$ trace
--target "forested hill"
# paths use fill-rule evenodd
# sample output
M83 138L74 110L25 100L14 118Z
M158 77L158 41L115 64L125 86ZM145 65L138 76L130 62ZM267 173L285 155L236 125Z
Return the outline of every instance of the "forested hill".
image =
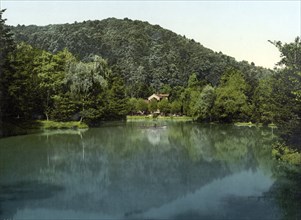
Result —
M194 71L200 80L205 80L215 85L219 82L220 77L228 67L233 67L240 70L245 74L247 78L256 78L266 74L270 71L244 61L239 63L233 58L224 54L215 52L203 46L199 43L156 25L152 25L147 22L132 20L126 18L122 20L114 18L109 18L101 21L86 21L79 23L42 26L34 26L36 25L11 27L17 42L23 41L37 47L48 51L54 53L66 48L81 60L86 60L94 54L99 55L108 60L109 64L112 68L126 79L127 88L131 96L145 96L146 88L150 88L155 91L159 91L165 83L171 86L186 85L189 77Z

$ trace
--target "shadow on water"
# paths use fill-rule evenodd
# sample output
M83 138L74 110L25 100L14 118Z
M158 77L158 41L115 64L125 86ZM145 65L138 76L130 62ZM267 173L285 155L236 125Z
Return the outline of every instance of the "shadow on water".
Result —
M29 134L40 133L42 124L38 121L26 121L15 119L16 120L11 120L2 122L2 127L4 128L0 137L7 137L19 135L25 135Z
M0 219L12 219L18 209L24 208L28 201L31 201L47 199L63 191L64 189L63 187L51 184L41 183L37 181L22 181L4 185L0 185Z
M282 172L277 180L266 194L267 196L271 196L274 200L279 206L282 211L283 215L283 219L301 219L301 214L300 210L301 204L301 192L300 188L301 184L301 166L295 167L287 167L283 168Z

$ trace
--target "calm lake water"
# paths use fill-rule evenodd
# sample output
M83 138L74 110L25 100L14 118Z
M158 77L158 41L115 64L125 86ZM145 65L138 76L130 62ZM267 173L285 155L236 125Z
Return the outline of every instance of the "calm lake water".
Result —
M0 219L281 219L286 211L270 191L278 187L277 173L274 168L275 164L271 156L271 144L277 137L270 128L263 129L222 125L198 124L179 122L154 122L138 121L123 123L108 123L99 128L95 128L84 131L66 131L13 137L0 139Z

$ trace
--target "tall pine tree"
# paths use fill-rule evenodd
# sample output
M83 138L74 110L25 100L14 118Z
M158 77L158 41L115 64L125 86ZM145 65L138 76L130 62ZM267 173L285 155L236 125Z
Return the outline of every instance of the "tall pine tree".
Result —
M3 14L6 10L0 10L0 136L4 135L3 134L3 130L2 126L4 118L5 116L6 118L6 112L7 110L5 106L6 106L7 97L7 93L5 84L4 75L5 74L10 71L10 66L9 62L8 55L14 48L14 42L12 36L9 29L5 24L6 19L3 19Z

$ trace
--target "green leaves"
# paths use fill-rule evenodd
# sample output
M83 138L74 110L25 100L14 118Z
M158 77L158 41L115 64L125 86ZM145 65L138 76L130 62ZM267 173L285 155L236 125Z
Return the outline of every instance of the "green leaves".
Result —
M293 70L294 71L301 71L301 41L300 37L296 37L294 42L290 43L286 43L284 44L280 41L273 41L275 42L269 41L269 42L276 46L279 50L281 54L281 59L278 63L278 65L285 65L285 67Z
M245 73L247 69L262 71L258 68L247 63L238 62L233 58L223 54L214 52L198 43L156 25L151 25L147 22L127 20L121 20L113 18L109 18L101 21L88 21L81 23L54 25L42 27L33 26L13 28L18 42L23 41L53 53L66 47L82 61L85 62L91 60L91 53L105 58L116 73L122 77L127 88L127 92L128 96L138 98L146 98L149 94L162 90L166 90L167 85L171 87L180 86L187 86L189 76L194 72L199 80L205 80L216 87L221 76L225 71L229 67L237 68Z
M113 77L112 72L105 60L98 56L92 56L89 62L77 62L75 58L69 51L65 49L54 55L48 52L36 49L29 45L21 43L10 57L10 61L13 69L10 73L6 75L7 88L7 92L10 102L11 117L20 117L26 120L44 116L48 119L63 121L74 120L84 120L89 123L98 120L125 117L127 112L126 107L125 89L122 80L118 77Z
M162 114L163 113L165 115L169 113L170 113L170 108L171 110L170 104L168 100L169 99L163 98L158 104L158 108Z
M195 111L195 118L198 120L205 121L203 120L211 121L212 113L212 107L213 107L216 96L215 93L215 89L210 85L206 85L203 89L198 98L195 105L196 110Z
M241 120L245 118L250 114L248 105L247 100L247 96L245 95L246 89L246 84L244 79L242 75L239 71L234 70L230 70L223 75L221 79L221 84L216 90L216 98L213 111L216 118L223 121L230 121Z

